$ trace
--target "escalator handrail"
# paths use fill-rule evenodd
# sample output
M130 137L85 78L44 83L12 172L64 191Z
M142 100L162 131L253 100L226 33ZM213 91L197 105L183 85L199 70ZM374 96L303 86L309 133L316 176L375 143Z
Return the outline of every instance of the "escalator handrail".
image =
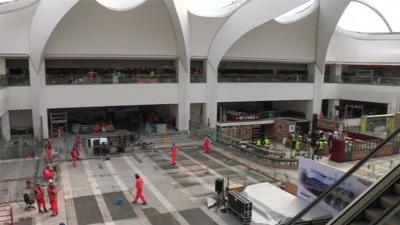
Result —
M389 137L382 142L372 151L364 158L357 163L348 171L342 176L331 186L309 204L295 216L290 219L287 224L288 225L294 225L297 221L298 219L302 217L312 209L316 205L322 200L336 188L356 171L365 163L371 158L385 145L394 137L400 132L400 128L395 131Z

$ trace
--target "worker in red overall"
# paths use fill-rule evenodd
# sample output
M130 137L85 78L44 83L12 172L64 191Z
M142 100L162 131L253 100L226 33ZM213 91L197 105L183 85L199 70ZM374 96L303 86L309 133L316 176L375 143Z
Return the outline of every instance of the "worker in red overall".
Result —
M58 193L56 185L52 182L50 182L48 188L48 194L51 207L52 215L53 217L58 215Z
M46 153L46 158L47 162L51 162L52 158L52 148L50 144L47 146Z
M140 198L142 201L142 205L146 205L148 203L143 195L143 181L139 174L136 173L135 175L136 181L134 188L136 188L136 195L134 201L131 202L134 204L136 204L138 199Z
M171 165L174 166L176 165L176 159L177 151L176 147L174 143L172 143L171 154Z
M72 163L73 167L76 167L77 166L76 163L78 159L79 155L78 154L78 150L75 148L73 148L71 152Z
M101 131L101 127L99 123L96 123L95 129L96 135L96 136L100 136Z
M205 153L208 153L209 151L210 145L210 141L209 136L206 136L204 139L203 144L203 148Z
M75 143L78 144L80 143L80 137L78 134L75 138Z
M39 213L47 212L45 201L45 196L44 189L38 184L36 184L36 186L34 190L35 192L35 196L38 207ZM43 211L42 209L43 207Z
M46 183L50 181L53 177L53 173L52 169L50 165L47 165L43 172L43 178Z

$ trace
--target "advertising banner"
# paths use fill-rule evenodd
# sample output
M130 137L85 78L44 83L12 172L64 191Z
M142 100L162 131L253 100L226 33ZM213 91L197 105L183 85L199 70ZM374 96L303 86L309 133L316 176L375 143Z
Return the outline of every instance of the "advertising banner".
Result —
M299 179L297 193L298 197L307 201L310 202L316 198L339 179L345 173L337 168L322 164L316 161L305 158L300 158L299 163ZM368 187L372 182L366 180L356 176L348 177L343 184L337 188L335 190L332 194L328 195L319 206L334 215L343 209Z

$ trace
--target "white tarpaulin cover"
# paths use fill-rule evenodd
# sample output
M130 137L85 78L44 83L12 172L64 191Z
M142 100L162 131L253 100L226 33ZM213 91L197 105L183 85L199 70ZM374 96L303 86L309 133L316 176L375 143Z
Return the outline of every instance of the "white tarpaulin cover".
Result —
M261 183L248 186L241 194L245 197L252 202L253 206L252 215L252 222L257 224L276 225L294 216L304 208L307 204L309 203L269 183ZM330 218L330 214L325 211L321 209L314 209L309 213L307 215L307 220L317 219Z

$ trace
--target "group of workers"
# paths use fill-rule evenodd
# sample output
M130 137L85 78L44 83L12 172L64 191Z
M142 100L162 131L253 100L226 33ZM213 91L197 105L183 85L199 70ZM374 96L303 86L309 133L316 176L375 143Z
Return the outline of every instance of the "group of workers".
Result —
M44 186L37 184L34 190L36 202L37 202L39 213L49 212L46 207L45 192L43 187L47 184L47 192L48 198L51 208L52 216L58 216L58 194L57 187L54 181L57 168L56 166L52 164L52 153L53 151L51 143L48 141L44 146L47 165L45 167L43 171L43 176Z
M57 187L53 180L49 180L47 187L47 192L52 214L53 217L58 215L58 192ZM40 213L48 212L47 207L46 209L45 191L43 187L39 184L37 184L34 190L39 212Z
M304 145L303 147L303 143L311 143L312 139L312 138L303 137L302 135L299 135L295 133L292 133L290 139L291 137L291 147L292 153L295 152L295 155L300 155L301 151L303 151ZM322 159L322 156L325 149L329 146L328 141L326 137L324 132L320 132L317 136L315 140L315 145L313 155L317 155L317 159Z
M270 147L272 145L272 141L267 137L265 137L261 139L256 139L256 146L259 147Z

